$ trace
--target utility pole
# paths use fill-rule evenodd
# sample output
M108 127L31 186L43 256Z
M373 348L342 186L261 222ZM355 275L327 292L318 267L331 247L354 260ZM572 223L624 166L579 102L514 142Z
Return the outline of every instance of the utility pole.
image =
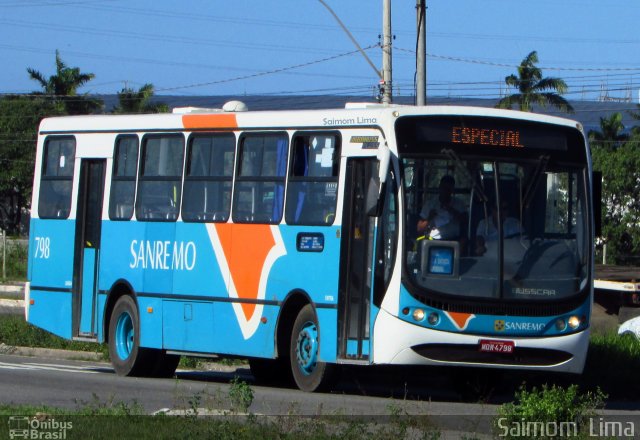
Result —
M383 52L382 63L383 61L381 86L382 90L382 103L389 104L392 102L392 44L391 21L391 0L383 0L383 29L382 48Z
M426 104L426 0L417 0L416 8L417 22L417 36L416 59L416 105L421 106Z

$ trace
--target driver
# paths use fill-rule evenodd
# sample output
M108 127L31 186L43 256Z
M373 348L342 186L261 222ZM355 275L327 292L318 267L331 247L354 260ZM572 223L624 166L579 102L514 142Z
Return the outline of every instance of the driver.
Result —
M429 200L425 204L420 213L420 218L417 224L417 232L427 234L429 239L438 240L447 240L458 239L460 236L460 224L464 214L464 206L462 202L454 197L455 181L454 177L450 175L445 175L440 179L439 187L438 198Z

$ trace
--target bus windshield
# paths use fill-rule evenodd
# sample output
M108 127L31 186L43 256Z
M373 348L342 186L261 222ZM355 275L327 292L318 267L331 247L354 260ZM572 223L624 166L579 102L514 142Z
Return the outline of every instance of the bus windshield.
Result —
M514 154L514 150L474 151L446 143L428 148L406 147L401 157L405 212L405 273L409 290L418 294L500 301L534 301L565 300L583 292L587 284L589 254L588 243L589 228L586 199L586 163L566 161L572 156L552 149L539 149L533 154ZM570 149L566 142L563 149Z

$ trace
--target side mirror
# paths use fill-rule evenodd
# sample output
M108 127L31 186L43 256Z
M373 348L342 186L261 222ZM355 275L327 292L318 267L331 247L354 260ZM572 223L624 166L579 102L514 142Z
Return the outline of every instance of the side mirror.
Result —
M377 157L379 164L378 177L381 184L383 184L386 182L386 178L388 174L391 154L390 150L385 142L380 146L378 150Z
M377 155L378 163L378 175L371 177L368 183L365 207L368 216L372 217L376 217L380 216L384 205L384 197L386 190L386 181L389 171L391 152L385 142L384 144L379 147Z

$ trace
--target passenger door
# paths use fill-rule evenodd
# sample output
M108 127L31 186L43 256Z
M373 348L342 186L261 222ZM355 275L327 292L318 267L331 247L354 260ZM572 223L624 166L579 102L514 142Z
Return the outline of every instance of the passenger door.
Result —
M370 303L372 295L375 219L366 212L366 201L368 185L371 177L377 175L378 161L374 158L350 158L347 162L345 185L345 194L342 225L342 238L340 267L342 268L339 284L339 338L338 357L343 360L360 361L368 362L370 355Z
M104 173L106 161L102 159L83 159L81 163L80 180L78 193L76 223L73 282L73 337L96 339L96 309L98 278L98 266L100 254L102 206L104 187Z

